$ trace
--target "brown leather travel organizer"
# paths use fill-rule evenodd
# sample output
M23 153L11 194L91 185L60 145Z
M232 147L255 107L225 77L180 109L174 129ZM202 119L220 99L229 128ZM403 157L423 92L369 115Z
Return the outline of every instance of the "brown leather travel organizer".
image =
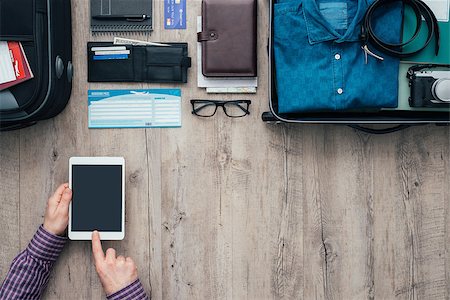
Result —
M198 33L198 41L202 43L202 72L204 76L211 77L253 77L257 76L257 51L256 46L257 28L256 24L257 14L257 0L203 0L202 5L202 32Z

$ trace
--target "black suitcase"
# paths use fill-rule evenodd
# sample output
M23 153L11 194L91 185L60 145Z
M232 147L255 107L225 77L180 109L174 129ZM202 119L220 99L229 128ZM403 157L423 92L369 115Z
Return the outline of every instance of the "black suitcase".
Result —
M0 91L0 130L9 130L21 128L32 125L38 121L54 117L64 109L70 97L73 71L72 57L71 5L70 0L0 0L0 40L20 41L25 52L34 76L34 78L5 90Z
M384 110L377 112L324 112L293 114L282 114L278 113L278 104L276 86L275 66L273 40L273 22L274 0L270 0L269 23L269 38L267 47L269 58L269 111L262 114L262 121L270 123L286 123L309 124L334 124L347 125L359 130L375 134L382 133L388 133L407 128L413 126L430 124L443 125L450 125L450 113L443 111L418 111L396 110ZM380 129L363 127L368 124L386 124L392 126L393 123L396 126Z

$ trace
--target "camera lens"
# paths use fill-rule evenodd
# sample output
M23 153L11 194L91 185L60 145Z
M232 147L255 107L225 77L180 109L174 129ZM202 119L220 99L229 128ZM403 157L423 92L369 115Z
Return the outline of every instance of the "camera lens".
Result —
M432 94L435 99L443 102L450 103L450 78L442 78L435 81L432 86Z

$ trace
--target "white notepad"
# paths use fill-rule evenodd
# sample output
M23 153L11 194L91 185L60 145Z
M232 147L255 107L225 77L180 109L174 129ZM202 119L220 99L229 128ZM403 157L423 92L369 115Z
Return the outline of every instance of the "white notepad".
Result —
M5 41L0 41L0 84L16 80L16 77L14 68L11 59L10 51L9 50L8 43Z

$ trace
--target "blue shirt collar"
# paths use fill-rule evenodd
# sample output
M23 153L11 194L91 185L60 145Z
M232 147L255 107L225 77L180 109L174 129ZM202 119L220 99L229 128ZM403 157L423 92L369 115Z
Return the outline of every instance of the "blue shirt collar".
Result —
M334 40L337 43L358 41L360 33L360 25L368 6L365 0L348 0L351 1L357 1L357 11L355 15L344 34L341 34L336 31L323 16L320 11L316 0L303 0L303 9L308 36L310 44L314 44L326 41Z

